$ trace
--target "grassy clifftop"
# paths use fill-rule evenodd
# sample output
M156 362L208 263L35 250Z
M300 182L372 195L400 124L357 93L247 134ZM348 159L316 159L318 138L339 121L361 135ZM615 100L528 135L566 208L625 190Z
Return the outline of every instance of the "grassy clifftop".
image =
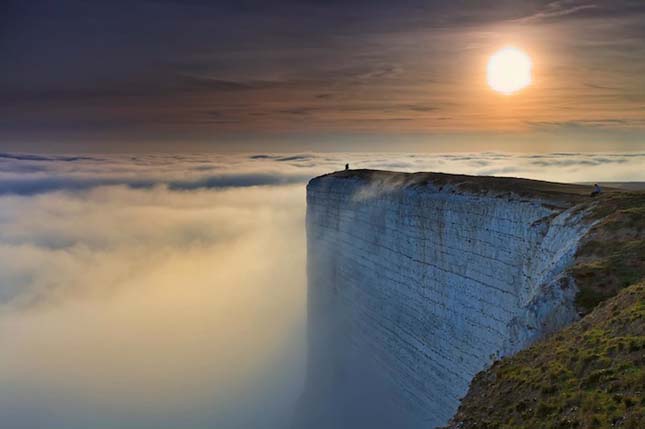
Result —
M578 306L583 313L588 312L602 301L615 295L621 289L640 280L645 274L645 192L636 193L622 192L603 196L597 201L590 214L591 217L598 220L579 248L572 272L580 291L577 297Z
M589 200L589 194L592 189L590 185L585 185L551 182L529 179L508 177L478 176L425 172L408 173L380 170L358 169L333 172L311 180L315 181L327 177L332 177L336 179L349 179L360 180L373 185L381 185L395 189L428 185L432 184L438 187L450 186L456 191L480 194L490 194L500 196L517 197L529 199L541 199L562 208L566 208ZM604 189L607 196L621 191L609 187Z
M476 376L449 428L642 428L645 421L645 194L624 192L603 195L596 201L581 204L581 209L592 207L589 215L596 223L579 248L571 272L579 289L577 304L584 317L573 325L517 354L501 360Z

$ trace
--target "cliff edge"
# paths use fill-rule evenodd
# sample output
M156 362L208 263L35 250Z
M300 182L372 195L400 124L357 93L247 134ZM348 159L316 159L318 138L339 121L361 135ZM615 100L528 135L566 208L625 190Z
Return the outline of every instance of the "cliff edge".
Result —
M599 198L589 198L590 187L522 179L422 173L409 174L369 170L349 170L314 178L307 186L308 305L309 317L309 365L306 389L295 427L338 427L434 427L444 425L453 417L474 376L498 360L509 357L575 321L624 286L634 261L628 257L620 270L596 262L620 258L632 250L604 245L614 213L631 220L641 195L608 190ZM631 237L622 226L615 233ZM606 281L598 280L601 270ZM454 424L465 425L465 419Z

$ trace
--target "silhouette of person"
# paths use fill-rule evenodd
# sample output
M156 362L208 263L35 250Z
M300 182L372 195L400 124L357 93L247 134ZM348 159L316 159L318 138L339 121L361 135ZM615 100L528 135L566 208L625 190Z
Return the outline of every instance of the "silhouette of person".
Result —
M345 165L345 170L349 170L349 165L347 162Z

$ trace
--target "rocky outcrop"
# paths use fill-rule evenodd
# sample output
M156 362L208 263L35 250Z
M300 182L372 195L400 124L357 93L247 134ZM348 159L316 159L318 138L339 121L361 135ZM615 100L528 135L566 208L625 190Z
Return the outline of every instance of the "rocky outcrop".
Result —
M309 316L309 376L298 421L301 427L357 427L360 423L376 427L433 427L446 424L455 412L474 375L500 357L518 352L539 338L576 320L574 282L566 273L582 236L591 227L575 204L583 190L575 187L514 179L479 178L433 174L406 174L359 170L332 174L313 179L307 187L307 217Z

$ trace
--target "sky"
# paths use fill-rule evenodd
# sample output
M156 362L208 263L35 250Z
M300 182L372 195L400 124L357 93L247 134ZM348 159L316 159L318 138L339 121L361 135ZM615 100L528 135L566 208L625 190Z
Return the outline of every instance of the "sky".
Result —
M305 184L312 176L341 169L347 161L351 167L515 176L571 182L645 180L645 151L628 153L479 153L419 154L331 153L165 154L81 155L0 153L0 417L3 427L22 429L62 427L69 429L207 429L282 429L289 426L303 387L306 368Z
M300 1L112 0L8 1L0 4L0 150L29 152L342 151L510 151L519 152L597 151L610 152L637 151L645 149L645 4L635 0L516 0ZM495 93L486 85L486 61L495 51L509 44L524 50L533 60L533 84L512 96Z

